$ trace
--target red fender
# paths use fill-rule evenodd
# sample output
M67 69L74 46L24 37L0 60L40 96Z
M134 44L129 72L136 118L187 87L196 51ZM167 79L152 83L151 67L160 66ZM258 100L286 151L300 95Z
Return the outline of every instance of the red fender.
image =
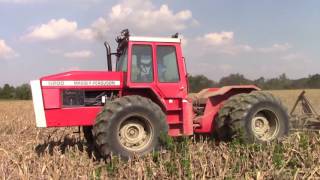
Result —
M252 85L241 85L237 86L227 86L220 88L211 88L205 89L196 94L193 103L195 105L200 104L205 105L204 115L196 117L195 121L200 123L200 126L194 130L197 133L212 133L214 130L214 121L218 113L224 102L224 101L237 94L246 93L250 93L250 92L259 90L261 89L256 86Z

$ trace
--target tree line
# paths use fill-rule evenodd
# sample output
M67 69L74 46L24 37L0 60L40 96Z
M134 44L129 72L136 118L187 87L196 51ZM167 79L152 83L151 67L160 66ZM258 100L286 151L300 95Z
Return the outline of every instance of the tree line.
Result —
M276 78L266 79L263 77L253 80L248 79L244 75L240 74L230 74L229 76L223 77L218 81L214 81L210 79L203 75L189 75L188 80L189 78L189 92L198 92L204 88L215 87L219 87L233 85L245 85L252 84L256 85L262 89L269 90L294 89L316 89L320 88L320 74L309 75L309 76L305 78L295 79L289 79L285 73ZM15 87L8 84L3 85L5 86L0 87L0 99L6 99L29 100L32 98L30 84L24 84Z
M2 87L0 87L0 99L11 100L15 99L18 100L29 100L32 98L30 85L28 84L24 84L15 87L8 84L6 84Z
M284 74L280 75L279 77L268 79L261 77L257 79L253 80L247 79L244 75L240 74L230 74L229 76L223 77L218 81L214 81L210 79L203 75L189 75L189 86L190 92L198 92L204 88L213 87L219 87L233 85L247 85L252 84L257 86L265 90L272 90L293 89L316 89L320 88L320 74L309 75L309 76L305 78L295 79L290 79Z

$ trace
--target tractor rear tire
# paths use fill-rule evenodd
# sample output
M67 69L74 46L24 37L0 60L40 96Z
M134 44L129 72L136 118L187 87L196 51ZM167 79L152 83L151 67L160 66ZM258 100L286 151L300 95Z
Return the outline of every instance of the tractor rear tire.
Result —
M131 157L134 155L142 156L158 148L160 144L159 141L161 133L168 133L168 127L165 114L159 106L149 99L139 96L134 95L132 96L125 96L117 99L106 104L103 109L98 115L92 130L93 136L98 150L104 158L110 154L119 155L126 159Z
M235 138L239 138L243 142L247 143L251 143L255 142L262 143L268 142L284 136L288 135L289 131L289 117L287 113L286 108L282 105L281 101L270 93L258 91L255 91L248 94L239 94L232 97L227 100L219 112L218 117L215 122L215 132L220 140L229 141Z

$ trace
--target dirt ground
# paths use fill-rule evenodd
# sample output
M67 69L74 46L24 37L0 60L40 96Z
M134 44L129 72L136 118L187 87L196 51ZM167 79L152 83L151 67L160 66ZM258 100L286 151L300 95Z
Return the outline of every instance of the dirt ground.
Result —
M95 152L88 148L82 136L74 133L78 128L63 128L39 129L35 127L35 120L31 101L0 101L0 178L5 179L99 179L109 178L132 179L183 179L187 178L196 179L205 178L226 179L289 179L320 178L320 132L310 133L294 133L284 140L265 145L244 145L236 141L217 144L210 140L200 138L196 140L192 137L176 142L166 150L152 153L142 158L134 158L128 161L123 161L116 157L110 157L105 161L95 157ZM292 90L288 91L272 91L275 95L279 96L290 110L300 91ZM308 90L307 95L320 113L320 90Z

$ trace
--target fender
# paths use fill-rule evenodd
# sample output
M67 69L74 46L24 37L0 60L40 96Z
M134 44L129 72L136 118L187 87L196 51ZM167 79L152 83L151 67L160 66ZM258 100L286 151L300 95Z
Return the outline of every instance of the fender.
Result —
M193 104L196 105L204 105L205 107L203 115L201 116L196 117L195 121L200 123L199 127L195 129L195 132L200 133L212 133L214 130L214 121L217 116L219 111L223 105L224 101L235 95L243 93L249 93L253 91L257 91L261 89L254 85L240 85L238 86L227 86L220 88L211 88L205 89L201 91L193 97Z

